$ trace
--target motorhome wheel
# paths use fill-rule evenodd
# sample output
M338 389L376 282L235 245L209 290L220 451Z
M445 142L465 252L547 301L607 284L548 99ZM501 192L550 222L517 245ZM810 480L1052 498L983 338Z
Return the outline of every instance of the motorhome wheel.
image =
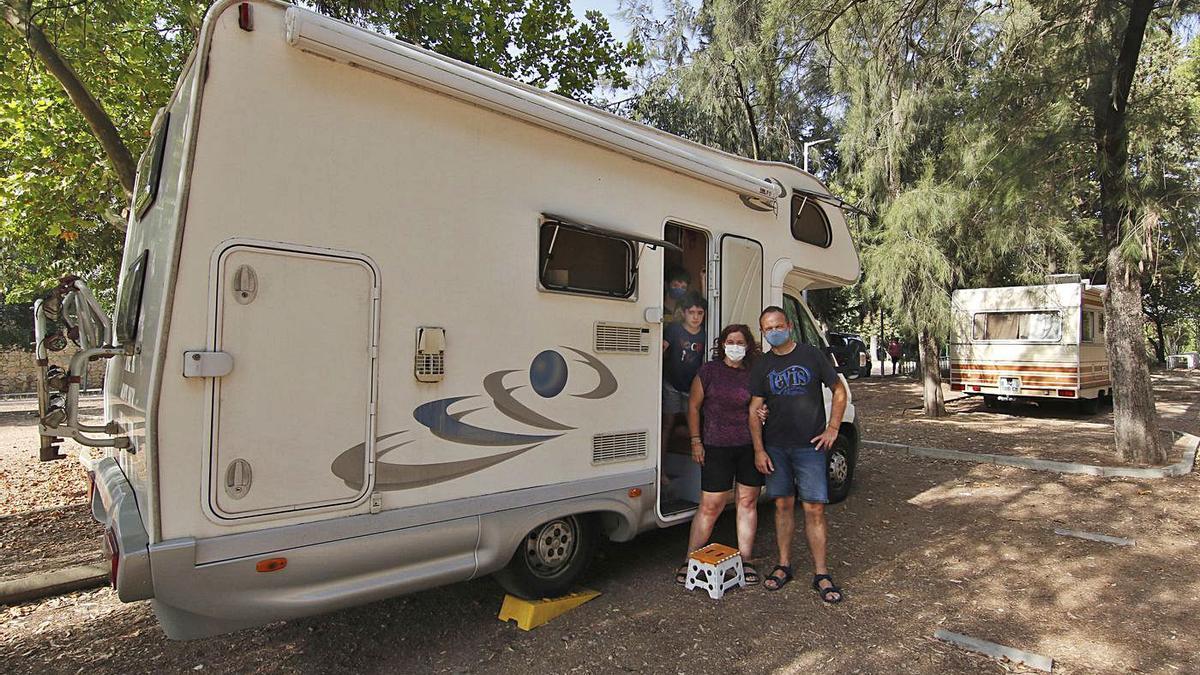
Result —
M1095 398L1079 398L1077 401L1077 408L1079 412L1088 415L1093 415L1097 413L1099 405L1099 397Z
M595 528L592 520L586 516L571 515L549 521L534 528L525 536L506 568L496 573L497 581L509 592L516 596L532 599L558 596L568 592L590 562L595 547Z
M844 501L848 495L852 484L855 458L848 442L844 437L839 436L828 452L828 464L827 468L829 499L831 504Z

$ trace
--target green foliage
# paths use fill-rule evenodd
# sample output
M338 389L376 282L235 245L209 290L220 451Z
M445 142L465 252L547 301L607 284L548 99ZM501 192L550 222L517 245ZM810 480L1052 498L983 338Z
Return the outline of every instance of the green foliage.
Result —
M9 302L26 302L68 272L80 274L106 297L111 294L124 234L118 229L126 198L89 127L53 77L30 55L22 36L8 25L0 24L0 290ZM200 14L197 3L114 0L102 3L33 3L38 23L107 111L135 156L143 149L153 112L166 101L192 38L190 32Z
M121 252L126 198L88 125L54 78L31 54L22 33L0 22L0 291L9 302L27 302L68 273L80 274L106 304L111 304ZM440 4L405 2L321 2L319 9L523 81L585 101L603 81L619 88L627 84L624 68L637 62L637 48L616 42L603 15L591 11L580 21L573 16L566 0L462 0ZM34 19L111 118L135 158L145 148L154 112L166 103L199 30L208 2L200 0L113 0L67 3L33 0Z
M430 3L411 0L313 0L312 5L329 15L391 35L448 56L578 100L588 101L599 83L620 89L629 85L624 69L639 62L639 54L634 44L623 45L613 37L607 19L598 11L587 11L581 21L575 17L567 0L456 0L440 3Z

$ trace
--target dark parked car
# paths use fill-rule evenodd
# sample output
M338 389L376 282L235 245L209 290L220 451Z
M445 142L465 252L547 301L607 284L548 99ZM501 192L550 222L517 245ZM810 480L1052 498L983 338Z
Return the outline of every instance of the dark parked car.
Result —
M852 334L829 332L826 335L831 351L839 364L838 370L849 379L860 377L869 377L873 366L872 358L866 345L860 336Z

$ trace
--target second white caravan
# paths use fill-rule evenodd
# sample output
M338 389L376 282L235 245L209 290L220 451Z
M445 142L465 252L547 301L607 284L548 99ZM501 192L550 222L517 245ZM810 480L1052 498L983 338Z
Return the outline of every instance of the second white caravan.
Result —
M815 178L793 167L731 156L287 4L216 2L141 164L125 247L119 306L112 320L80 309L101 334L81 358L108 357L104 427L78 423L75 385L65 385L65 403L43 401L43 433L110 448L92 465L95 515L105 524L115 586L122 600L151 599L167 635L185 639L321 612L496 572L513 592L537 596L562 592L581 574L597 537L626 542L642 531L689 520L698 497L694 465L659 442L663 278L668 268L684 268L709 302L709 336L728 323L756 324L762 306L780 303L793 319L799 340L825 347L801 299L804 290L854 283L860 267L839 201ZM858 440L852 404L829 466L835 495L849 490ZM73 280L50 303L93 306ZM39 316L39 331L52 331L52 316Z

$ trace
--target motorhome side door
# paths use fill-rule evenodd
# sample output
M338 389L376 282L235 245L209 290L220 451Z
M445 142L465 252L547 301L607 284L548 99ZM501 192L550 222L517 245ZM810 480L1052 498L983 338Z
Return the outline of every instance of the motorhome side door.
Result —
M757 334L759 327L759 315L764 306L763 289L763 250L760 242L740 236L726 234L720 237L720 259L718 332L722 327L732 324L746 324Z
M377 269L365 256L272 243L242 241L225 245L213 262L214 315L211 330L215 350L232 356L231 372L213 380L208 503L218 518L240 518L307 509L344 507L364 497L372 487L373 432L379 276ZM347 452L362 469L362 481L342 480L331 470L332 463Z

